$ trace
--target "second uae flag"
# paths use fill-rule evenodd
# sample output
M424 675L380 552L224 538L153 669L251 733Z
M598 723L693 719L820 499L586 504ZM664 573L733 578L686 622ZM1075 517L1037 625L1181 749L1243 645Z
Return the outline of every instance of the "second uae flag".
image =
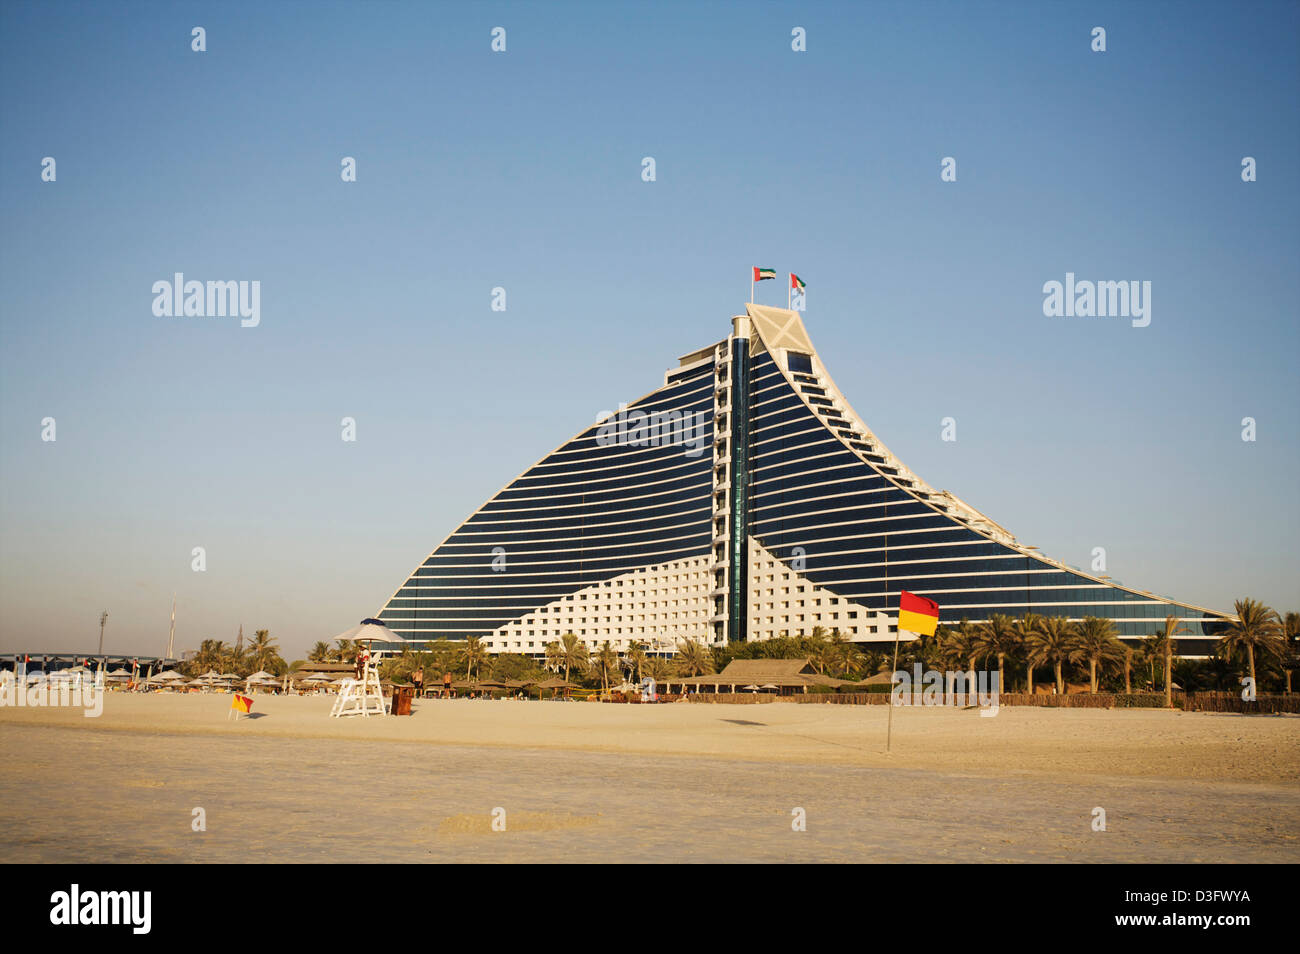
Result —
M933 601L906 591L901 591L898 618L898 629L928 636L933 635L936 630L939 612L938 604Z

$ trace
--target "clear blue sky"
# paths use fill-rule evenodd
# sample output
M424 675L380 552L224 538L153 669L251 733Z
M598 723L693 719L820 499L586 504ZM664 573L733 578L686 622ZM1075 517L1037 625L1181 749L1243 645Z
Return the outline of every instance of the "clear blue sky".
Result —
M951 490L1050 555L1084 567L1102 545L1115 579L1221 610L1242 595L1300 610L1298 323L1300 244L1300 15L1297 3L753 4L5 4L0 11L0 649L94 650L103 608L113 651L161 653L175 590L178 649L267 627L290 659L375 611L427 552L498 487L608 409L653 389L677 356L725 336L756 263L808 280L806 325L840 386L884 442L930 484ZM1043 317L1041 286L1070 270L1080 278L1152 281L1152 323ZM151 285L179 271L194 279L261 281L261 324L153 317ZM786 304L779 281L760 286L759 301ZM958 159L958 182L939 181L943 156ZM341 157L357 158L358 182L340 181ZM507 28L507 53L489 51L492 27ZM1241 182L1241 157L1257 158L1258 182ZM190 51L191 27L207 29L207 53ZM1090 30L1106 27L1108 52L1090 51ZM508 311L489 310L492 287L507 288ZM358 442L340 440L342 417L357 418ZM956 417L958 441L940 441L942 417ZM206 547L207 572L190 571L192 547ZM807 29L807 53L790 50L792 27ZM641 181L641 157L655 157L658 181ZM57 182L40 180L44 156L57 159ZM1257 419L1258 441L1239 439L1245 416ZM57 419L57 442L40 440L44 417Z

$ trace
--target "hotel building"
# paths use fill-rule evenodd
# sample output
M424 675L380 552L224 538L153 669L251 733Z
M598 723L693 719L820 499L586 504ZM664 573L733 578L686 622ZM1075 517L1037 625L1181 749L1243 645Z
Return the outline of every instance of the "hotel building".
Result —
M657 389L576 435L503 487L440 543L388 600L378 617L407 641L481 637L491 651L541 656L547 643L571 632L593 647L607 641L621 651L634 639L665 653L684 637L712 644L810 634L816 626L860 642L892 642L900 589L937 601L942 623L985 621L991 613L1110 617L1120 637L1134 640L1161 630L1167 614L1179 617L1187 633L1178 643L1185 654L1205 651L1222 614L1119 584L1047 558L950 492L932 489L890 452L836 387L795 310L748 304L725 339L683 356Z

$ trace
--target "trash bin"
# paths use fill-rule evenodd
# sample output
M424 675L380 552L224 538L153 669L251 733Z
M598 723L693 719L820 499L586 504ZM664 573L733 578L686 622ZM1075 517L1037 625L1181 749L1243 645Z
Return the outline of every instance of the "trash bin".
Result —
M411 706L413 695L413 689L406 687L395 687L394 690L391 714L397 716L404 715L408 716L411 715Z

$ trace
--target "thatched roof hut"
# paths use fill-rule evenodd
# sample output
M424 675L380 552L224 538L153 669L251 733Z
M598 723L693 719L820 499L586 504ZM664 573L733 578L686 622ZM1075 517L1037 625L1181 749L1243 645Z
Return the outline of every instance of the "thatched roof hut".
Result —
M662 691L669 693L693 689L698 691L729 692L743 691L750 686L769 687L781 694L804 692L815 685L833 688L848 684L846 680L840 680L817 673L810 659L805 657L792 659L780 658L746 659L732 660L721 673L689 677L671 676L661 681Z

